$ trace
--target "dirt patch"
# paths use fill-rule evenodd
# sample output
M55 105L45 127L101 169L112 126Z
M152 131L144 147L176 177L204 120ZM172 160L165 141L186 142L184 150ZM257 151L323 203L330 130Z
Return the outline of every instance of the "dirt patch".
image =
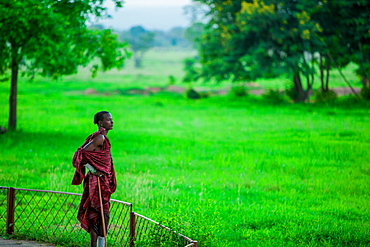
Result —
M97 90L96 90L92 88L89 88L85 90L84 93L84 94L89 95L94 94L92 95L98 94Z
M183 93L187 90L185 88L178 86L171 85L169 86L165 88L164 87L164 91L177 93Z
M265 90L261 89L256 89L254 90L249 90L249 92L247 93L254 95L260 95L264 94Z
M72 91L67 94L73 94L96 95L151 95L156 94L162 92L170 92L178 94L184 94L187 89L184 87L171 85L166 87L149 87L144 89L142 88L132 88L101 92L99 92L95 89L89 88L83 91ZM257 95L259 96L264 94L265 90L260 87L257 83L252 82L244 84L248 89L248 93L252 95ZM203 88L195 88L196 91L200 92L209 93L212 95L226 95L230 93L231 87L230 86L217 90L207 90ZM336 88L332 89L338 96L348 95L353 94L352 89L345 87ZM358 93L360 92L360 88L354 88L355 92Z
M337 88L331 89L339 96L353 94L352 90L348 87L349 88L345 87L339 87L341 88ZM354 88L354 91L358 94L360 93L361 89L357 88Z

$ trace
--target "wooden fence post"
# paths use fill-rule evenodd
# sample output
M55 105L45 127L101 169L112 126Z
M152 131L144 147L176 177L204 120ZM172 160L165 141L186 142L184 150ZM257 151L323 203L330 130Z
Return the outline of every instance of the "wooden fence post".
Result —
M14 232L14 219L15 201L15 189L13 188L8 188L7 205L7 209L6 228L6 234L12 235Z
M130 240L130 247L134 247L135 245L134 240L135 242L136 228L136 220L135 213L131 211L130 214L130 232L129 236Z

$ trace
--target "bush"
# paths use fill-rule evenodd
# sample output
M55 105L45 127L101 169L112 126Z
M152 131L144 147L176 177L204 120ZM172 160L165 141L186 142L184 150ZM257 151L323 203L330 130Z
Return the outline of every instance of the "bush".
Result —
M290 99L294 101L295 102L302 102L308 100L309 96L311 93L311 91L308 92L305 90L301 92L297 91L294 87L287 87L284 92L288 97ZM306 95L307 93L307 97Z
M243 85L237 85L232 87L230 92L231 96L238 97L244 97L248 95L248 91L246 87Z
M208 98L212 95L211 94L210 92L199 92L201 98Z
M360 96L364 99L366 100L370 100L370 87L363 87L360 92Z
M314 94L314 98L315 102L320 103L332 103L336 101L337 99L338 98L336 93L332 90L324 91L320 90L316 90Z
M185 75L183 79L183 82L187 83L196 81L199 79L200 75L199 68L195 66L198 62L198 58L188 58L184 59L184 67Z
M287 87L285 90L285 94L292 100L298 99L297 98L298 96L296 90L292 87Z
M262 95L263 98L270 103L276 104L280 104L285 102L284 95L284 93L279 91L279 90L274 89L270 89Z
M185 94L186 98L191 99L199 99L201 98L201 94L197 92L197 91L192 88L190 88L186 90Z
M173 75L169 75L168 78L168 85L174 85L176 81L176 79Z

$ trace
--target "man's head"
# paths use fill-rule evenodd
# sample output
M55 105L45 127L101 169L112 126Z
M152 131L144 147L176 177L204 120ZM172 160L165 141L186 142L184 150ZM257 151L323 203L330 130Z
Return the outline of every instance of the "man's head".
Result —
M112 116L109 112L105 111L103 111L96 113L94 116L94 124L96 124L100 127L102 127L106 129L107 130L111 130L113 127L113 121Z

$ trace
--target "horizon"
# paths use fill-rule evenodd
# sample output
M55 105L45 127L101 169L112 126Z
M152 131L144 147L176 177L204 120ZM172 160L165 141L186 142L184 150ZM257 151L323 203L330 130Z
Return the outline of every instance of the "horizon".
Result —
M167 31L175 27L188 27L190 24L190 18L184 13L184 7L192 4L192 0L153 0L149 1L145 0L126 0L124 3L122 8L116 9L113 2L111 1L106 4L108 12L111 17L110 19L106 19L95 22L92 24L101 24L108 28L112 28L116 30L126 30L134 26L141 26L148 30L156 30Z

